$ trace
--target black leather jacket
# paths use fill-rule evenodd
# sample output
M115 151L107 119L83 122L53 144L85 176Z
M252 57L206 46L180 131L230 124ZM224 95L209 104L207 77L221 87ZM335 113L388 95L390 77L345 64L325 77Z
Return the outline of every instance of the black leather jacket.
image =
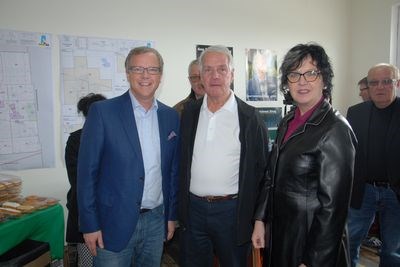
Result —
M282 143L289 121L295 116L293 111L284 117L279 126L275 145L271 154L269 171L265 180L265 186L260 196L256 212L255 219L270 219L271 227L271 249L270 254L271 266L298 266L302 263L309 267L347 266L348 260L344 243L348 238L343 238L352 184L355 152L355 137L346 119L333 109L328 102L323 101L304 125L299 127L286 142Z

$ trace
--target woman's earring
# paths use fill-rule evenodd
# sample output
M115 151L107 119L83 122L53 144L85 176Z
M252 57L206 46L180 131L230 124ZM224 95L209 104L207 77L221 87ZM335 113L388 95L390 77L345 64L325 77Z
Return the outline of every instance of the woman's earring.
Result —
M288 87L286 85L282 87L284 88L283 89L285 93L288 93L289 91Z

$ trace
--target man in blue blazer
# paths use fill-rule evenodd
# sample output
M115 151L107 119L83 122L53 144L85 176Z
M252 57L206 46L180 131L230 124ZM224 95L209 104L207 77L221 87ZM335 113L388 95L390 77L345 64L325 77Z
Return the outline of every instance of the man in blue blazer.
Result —
M348 109L347 118L353 129L358 141L355 160L353 190L348 219L348 224L350 247L350 255L352 262L352 266L356 266L359 258L359 251L362 240L365 238L377 212L379 213L380 231L380 237L382 241L382 248L380 254L380 267L400 266L400 170L399 166L400 136L400 100L396 95L396 90L400 84L399 70L393 65L382 63L372 67L368 73L367 79L369 93L371 100L353 106Z
M155 99L154 95L160 83L163 70L163 59L156 49L145 47L138 47L131 50L126 59L125 64L127 78L130 84L130 90L118 97L101 102L94 103L91 107L83 129L78 162L78 200L80 229L84 235L85 242L94 256L94 266L160 266L164 238L171 239L174 233L176 216L179 158L179 117L176 111Z

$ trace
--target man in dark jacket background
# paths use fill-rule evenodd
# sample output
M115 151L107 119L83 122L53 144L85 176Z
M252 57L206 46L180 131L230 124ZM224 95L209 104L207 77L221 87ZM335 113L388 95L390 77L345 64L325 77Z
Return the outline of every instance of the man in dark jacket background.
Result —
M380 236L382 240L382 248L380 254L380 266L400 266L400 229L399 225L400 217L400 170L399 166L400 136L400 100L396 96L396 90L399 86L399 69L393 65L381 63L371 68L367 76L370 100L350 107L347 114L347 118L353 129L358 139L358 146L356 152L354 180L351 204L348 221L350 245L350 254L352 261L352 267L357 265L361 241L365 238L377 212L379 213L380 227Z

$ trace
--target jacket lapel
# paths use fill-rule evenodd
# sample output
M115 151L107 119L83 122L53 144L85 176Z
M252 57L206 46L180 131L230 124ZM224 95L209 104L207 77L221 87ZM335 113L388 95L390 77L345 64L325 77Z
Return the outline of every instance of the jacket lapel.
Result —
M359 143L363 143L363 147L362 148L365 153L366 157L368 157L368 145L369 135L370 121L373 105L371 100L369 103L368 101L368 105L365 105L365 110L359 113L362 115L358 118L359 122L360 133L358 137L358 138L362 139L364 139L359 141Z
M202 97L201 100L197 100L193 105L194 106L188 106L188 108L192 108L193 110L192 112L188 112L191 116L190 115L190 120L187 126L190 130L189 134L188 135L190 143L189 144L190 151L189 152L190 164L191 164L193 153L195 137L196 135L199 117L200 112L203 101Z
M283 143L284 137L288 128L288 124L291 119L293 119L294 115L294 111L287 115L287 117L284 117L284 118L278 128L276 140L275 142L279 150L287 143ZM282 128L281 129L281 130L278 129Z
M239 139L241 143L241 151L244 151L245 147L245 129L247 128L247 124L250 116L249 113L250 110L247 107L244 102L235 95L235 97L237 104L238 109L239 125L240 128Z
M134 152L137 156L139 158L142 160L142 155L139 137L138 135L136 123L133 111L132 103L129 94L128 90L126 93L122 95L122 104L120 108L121 110L121 122L125 130L126 134Z
M395 102L395 104L390 123L387 136L387 140L385 150L386 148L386 152L390 151L391 147L391 146L393 143L393 139L396 138L397 134L400 129L400 116L395 114L400 114L400 101L398 97L396 97Z
M162 103L158 102L158 108L157 113L159 129L160 146L161 160L161 168L163 171L164 154L166 143L168 139L168 135L171 134L167 132L168 130L169 119L165 112L163 112L164 107L163 109Z
M285 143L282 144L285 135L288 128L289 119L290 121L294 116L294 111L285 120L284 126L285 128L278 140L280 145L281 145L281 150L285 145L285 144L289 142L290 140L298 135L303 134L306 130L306 128L312 125L316 126L320 124L323 119L327 114L331 108L330 104L325 100L320 104L320 106L316 108L311 116L306 122L293 132L293 134L287 139Z

